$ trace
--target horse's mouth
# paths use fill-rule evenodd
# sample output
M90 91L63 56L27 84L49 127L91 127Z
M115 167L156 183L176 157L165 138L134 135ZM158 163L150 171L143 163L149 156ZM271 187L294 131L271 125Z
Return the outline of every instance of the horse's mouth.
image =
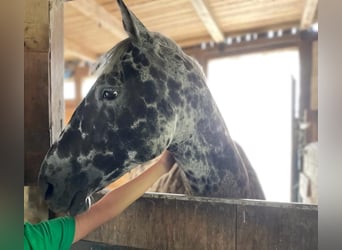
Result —
M71 200L69 207L67 210L68 212L71 216L74 216L83 212L89 209L91 205L91 201L89 196L83 191L78 191Z

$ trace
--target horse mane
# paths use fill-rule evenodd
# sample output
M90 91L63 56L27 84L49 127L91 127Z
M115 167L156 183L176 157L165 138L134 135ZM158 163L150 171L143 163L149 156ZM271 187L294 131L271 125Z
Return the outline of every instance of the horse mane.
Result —
M93 64L90 68L90 74L98 76L102 74L106 74L110 72L111 71L114 64L119 60L122 53L126 50L128 45L129 45L129 38L126 39L121 41L100 57L99 58L96 63Z

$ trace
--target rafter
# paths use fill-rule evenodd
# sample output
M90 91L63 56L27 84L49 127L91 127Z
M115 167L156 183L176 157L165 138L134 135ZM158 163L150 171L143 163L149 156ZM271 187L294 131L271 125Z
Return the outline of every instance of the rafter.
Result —
M307 29L314 21L315 16L317 9L318 4L318 0L306 0L305 3L301 20L301 24L300 25L301 29Z
M212 38L215 42L221 42L224 40L224 36L213 16L211 11L208 5L205 1L206 0L191 0L192 3L199 17L202 21Z
M121 40L127 37L126 33L122 30L122 22L110 13L102 6L98 4L95 0L80 0L76 1L71 1L67 3L70 7L71 6L76 9L80 12L87 17L92 19L96 22L101 24L102 26L103 27L109 31L119 39Z
M64 49L67 53L71 54L76 57L83 60L91 62L95 62L97 59L97 57L95 53L89 51L85 48L79 44L67 39L64 39Z

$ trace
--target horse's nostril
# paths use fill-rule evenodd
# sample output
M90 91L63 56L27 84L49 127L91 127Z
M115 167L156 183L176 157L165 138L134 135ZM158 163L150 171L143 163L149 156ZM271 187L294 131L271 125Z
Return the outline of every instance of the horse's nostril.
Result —
M47 200L52 196L54 188L52 184L48 182L47 185L47 189L45 195L45 200Z

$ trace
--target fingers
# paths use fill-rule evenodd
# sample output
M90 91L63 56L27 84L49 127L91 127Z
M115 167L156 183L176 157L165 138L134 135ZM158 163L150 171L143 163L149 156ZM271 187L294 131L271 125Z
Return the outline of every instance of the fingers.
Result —
M162 153L162 155L160 161L161 165L162 163L164 167L168 172L170 170L175 163L176 162L174 158L170 152L166 150Z

